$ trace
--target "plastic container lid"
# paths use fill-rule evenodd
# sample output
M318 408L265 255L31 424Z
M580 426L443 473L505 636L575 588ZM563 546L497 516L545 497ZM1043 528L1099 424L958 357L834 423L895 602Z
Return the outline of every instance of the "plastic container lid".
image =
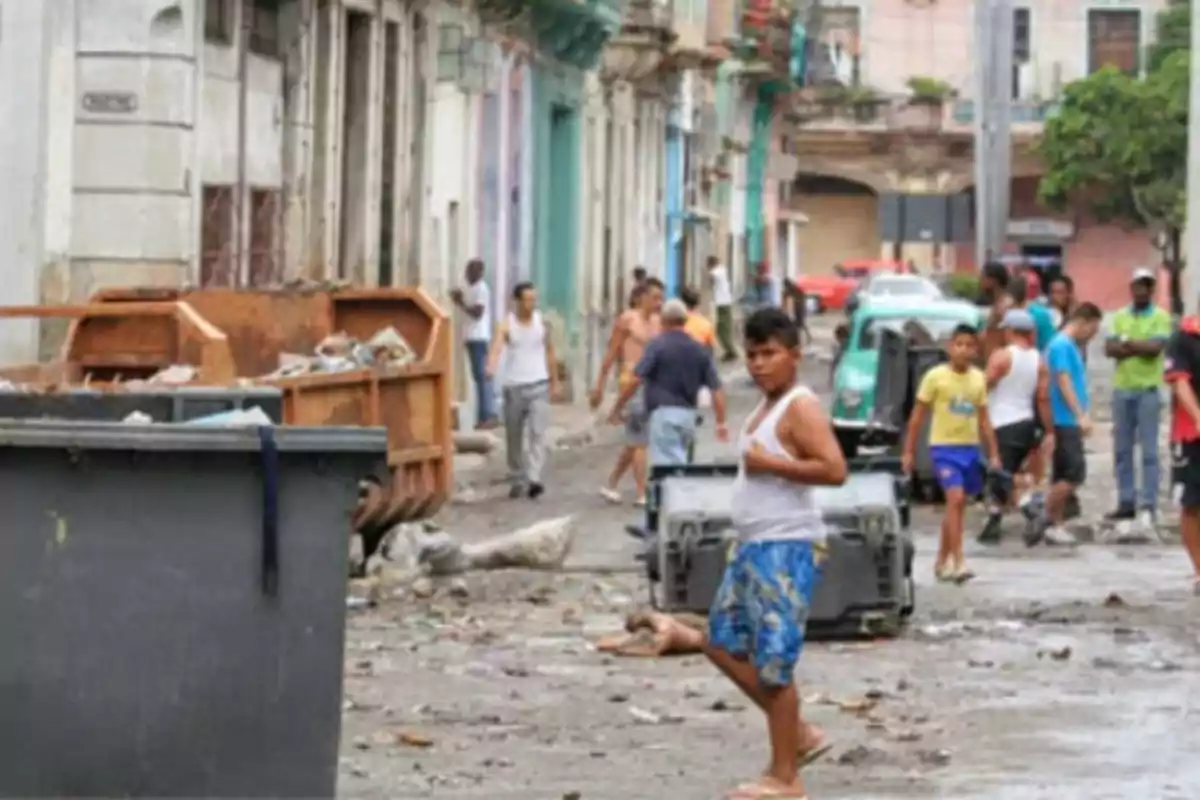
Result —
M156 451L214 451L259 452L262 446L257 426L209 426L169 423L134 424L118 422L73 421L46 419L26 420L0 419L0 446L5 448ZM273 426L275 443L280 452L375 452L385 456L387 450L387 432L383 427L341 427Z

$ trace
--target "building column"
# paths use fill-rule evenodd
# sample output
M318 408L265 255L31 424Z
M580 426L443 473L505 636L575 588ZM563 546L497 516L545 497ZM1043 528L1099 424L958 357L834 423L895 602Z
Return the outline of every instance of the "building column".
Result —
M319 38L327 44L318 54L316 69L317 116L314 143L313 212L316 222L310 228L311 239L310 262L316 265L309 277L327 280L336 276L329 271L336 270L339 254L341 205L340 196L342 165L343 108L344 40L344 11L339 2L318 9L314 17L314 25L325 29L326 35Z
M664 149L664 216L664 280L667 297L676 297L684 279L679 245L682 235L684 208L684 138L677 102L668 111L666 123Z
M510 278L510 272L516 272L510 257L512 216L513 212L510 188L513 181L513 160L510 153L514 133L510 124L512 97L511 87L513 58L506 54L501 60L498 83L495 89L498 93L497 112L499 131L498 135L497 194L498 211L496 225L495 265L490 265L493 272L494 294L498 295L495 304L498 311L507 307L510 287L518 281Z
M365 194L360 222L363 238L358 263L344 265L345 272L368 286L379 286L379 241L382 179L383 97L384 88L383 73L385 38L385 25L379 14L370 14L369 45L367 54L366 119L366 139L367 151L364 158L364 175L363 187Z

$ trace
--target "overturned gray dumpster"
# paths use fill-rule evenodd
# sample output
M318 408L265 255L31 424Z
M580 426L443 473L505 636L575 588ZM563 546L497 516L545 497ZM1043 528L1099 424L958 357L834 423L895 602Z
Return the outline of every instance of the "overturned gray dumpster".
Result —
M358 476L383 473L387 437L381 428L249 428L0 420L0 504L5 518L0 544L0 637L0 797L333 797L335 790L342 684L346 539Z

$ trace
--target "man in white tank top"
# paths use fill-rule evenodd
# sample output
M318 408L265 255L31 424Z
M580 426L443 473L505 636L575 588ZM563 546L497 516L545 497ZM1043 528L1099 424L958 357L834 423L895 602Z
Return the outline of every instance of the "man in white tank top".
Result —
M988 521L979 537L981 543L994 544L1000 541L1002 515L1005 507L1023 487L1018 486L1027 461L1043 446L1053 447L1053 428L1049 402L1049 372L1036 346L1036 324L1031 313L1022 309L1012 309L1005 314L1000 324L1006 343L990 355L986 368L986 379L990 395L988 406L997 441L1002 469L1012 483L1007 497L995 491L990 492Z
M515 286L513 292L513 311L498 325L489 356L487 369L489 377L496 375L501 354L506 354L503 393L507 459L511 484L510 497L514 499L525 495L534 500L544 493L542 474L546 459L551 400L560 395L556 358L549 326L537 309L537 295L532 283L522 282Z
M740 537L710 611L706 656L767 715L771 751L770 766L764 776L737 788L730 798L805 797L799 768L829 751L823 733L802 721L793 675L804 641L809 610L825 552L825 530L811 486L843 484L847 476L847 464L820 401L808 388L796 384L800 355L799 336L793 321L779 308L763 308L752 314L745 324L745 345L749 372L764 397L744 427L738 445L742 460L734 493L732 517Z

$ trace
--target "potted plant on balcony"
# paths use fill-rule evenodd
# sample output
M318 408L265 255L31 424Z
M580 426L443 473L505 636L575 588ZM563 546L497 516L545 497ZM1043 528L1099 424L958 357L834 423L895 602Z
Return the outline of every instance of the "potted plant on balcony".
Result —
M918 112L919 120L912 120L925 127L936 128L941 126L945 103L954 97L955 91L952 86L944 81L932 77L915 76L906 81L910 94L908 106Z
M854 86L847 89L845 101L850 110L856 122L867 123L875 121L882 100L878 92L871 87L863 86Z
M822 87L817 96L816 103L825 108L825 116L848 116L855 122L868 123L874 120L881 100L878 93L872 88L864 86L844 86L840 84Z

